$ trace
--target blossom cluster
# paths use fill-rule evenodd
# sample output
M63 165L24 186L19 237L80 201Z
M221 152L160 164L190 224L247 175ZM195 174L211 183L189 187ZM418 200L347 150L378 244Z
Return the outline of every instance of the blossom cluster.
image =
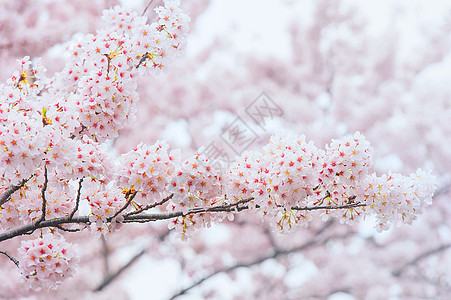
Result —
M121 191L117 186L114 181L110 182L107 184L103 184L94 179L87 179L87 181L84 185L85 192L82 198L87 201L91 210L89 216L90 228L95 234L100 236L102 234L111 233L118 228L119 224L118 221L123 221L123 216L118 214L122 211L121 210L126 204L126 199Z
M28 56L19 61L19 70L13 74L6 84L0 85L0 161L2 165L0 172L0 188L3 190L33 176L38 185L30 181L26 187L11 197L11 203L4 204L4 209L0 214L3 228L11 228L5 223L18 225L17 221L27 223L28 217L17 217L12 214L19 211L38 211L42 198L38 189L42 187L44 166L48 171L48 193L58 189L63 193L70 191L71 182L89 176L102 180L110 180L115 171L106 145L100 142L117 136L117 131L134 118L135 103L138 98L136 91L136 80L137 70L154 70L147 62L158 56L165 60L159 64L161 68L177 57L182 49L188 26L189 18L178 7L178 1L166 1L164 7L157 7L158 20L150 25L146 23L146 17L138 17L136 13L117 7L104 12L105 28L78 41L68 43L68 60L64 69L51 78L45 77L45 69L36 58L32 60ZM140 45L153 45L149 52L149 57L140 56ZM19 206L31 205L32 209L24 209ZM24 205L13 205L15 199Z
M42 126L44 119L43 113L31 99L35 98L42 88L41 82L43 78L42 74L45 70L37 60L32 67L30 57L25 57L18 61L21 71L14 73L8 81L6 85L0 85L0 160L4 166L0 171L1 176L13 181L28 177L32 174L32 169L42 161L43 154L48 147L48 141L45 137L52 134L50 131Z
M177 166L173 176L169 179L168 190L175 195L174 196L173 201L176 208L186 212L188 208L212 206L223 198L223 179L220 170L211 165L210 160L206 155L199 151L184 161L181 165Z
M72 276L75 270L78 260L76 250L70 243L66 242L61 235L53 234L44 234L36 239L24 241L22 241L21 246L18 250L20 257L20 262L19 266L22 277L21 277L28 287L37 290L44 288L55 288L64 280Z
M201 148L198 152L181 163L176 169L173 175L169 178L168 189L173 195L170 203L167 207L168 211L181 211L187 214L190 209L211 207L227 203L225 193L225 185L226 179L222 174L222 170L208 158ZM181 233L181 238L186 238L190 232L197 228L209 227L212 221L221 221L225 215L216 213L200 213L195 215L183 216L173 219L169 225L170 230L174 228Z
M378 177L373 174L366 179L366 188L362 194L369 209L376 214L377 221L376 230L381 231L389 229L391 224L397 224L404 223L411 224L424 209L424 207L432 204L432 200L431 196L434 192L434 178L428 173L418 169L417 172L407 177L394 173Z
M164 1L164 7L156 7L157 21L148 25L146 17L140 17L134 12L118 7L104 11L104 28L83 37L76 37L67 43L67 60L63 69L51 77L45 77L45 70L38 60L27 56L18 61L20 67L0 88L0 188L2 197L0 209L0 227L3 232L28 224L36 224L44 220L78 217L81 213L79 207L87 204L90 209L88 216L91 229L97 234L115 231L123 217L120 210L126 208L131 195L123 192L135 188L126 182L108 148L107 140L117 137L118 131L134 118L135 105L139 97L136 91L137 77L146 72L154 74L160 72L182 52L190 18L178 8L179 1ZM39 240L25 242L20 250L23 257L22 272L33 288L43 287L45 279L55 286L72 272L74 258L63 254L70 253L70 245L49 234ZM141 189L137 199L147 199L146 193L156 192L147 182L145 187L133 182L134 186ZM168 165L155 162L154 166L169 176ZM19 185L18 190L7 196L8 189ZM133 202L129 209L139 207L138 202ZM149 176L155 179L156 173L148 172ZM46 257L36 255L36 250ZM118 181L126 184L120 187ZM173 158L166 156L165 161ZM159 192L164 192L160 186Z
M378 229L387 229L391 224L410 223L422 208L430 204L434 189L434 176L421 171L408 177L397 174L379 177L371 173L373 148L363 135L358 132L353 135L334 140L324 149L317 148L313 142L307 142L305 136L283 137L272 137L264 152L252 151L246 152L235 161L228 169L211 159L201 150L181 163L177 159L169 160L167 145L159 142L151 147L141 146L125 156L127 160L122 169L122 183L137 188L136 191L148 194L150 185L155 193L161 197L171 194L173 196L165 208L170 212L181 211L185 214L172 220L169 228L176 228L184 237L196 228L207 226L214 221L220 221L226 216L206 209L224 205L245 204L247 209L260 214L262 218L269 221L276 230L285 231L301 226L308 226L314 215L308 210L321 209L322 219L337 217L343 222L349 223L369 214L375 214L379 221ZM187 213L200 208L205 209L201 213L189 214Z
M68 46L68 51L71 55L70 60L62 71L56 75L52 85L52 92L61 97L69 98L65 104L69 107L71 111L76 112L79 125L71 129L75 135L86 134L97 141L118 137L118 130L134 119L135 111L135 103L139 98L136 81L136 76L144 72L157 73L166 68L169 63L179 56L187 33L189 17L180 10L177 1L166 1L165 6L155 8L159 19L151 24L147 24L147 17L139 17L136 12L126 10L118 6L105 12L103 17L108 25L107 29L99 30L95 35L90 34L79 41Z
M139 191L134 200L141 205L147 205L169 195L167 189L167 178L172 175L175 169L175 164L180 162L180 151L169 151L169 145L165 142L161 142L157 141L154 145L148 146L142 143L137 146L131 151L121 156L119 163L120 168L117 173L119 184L125 191Z
M272 137L269 144L264 149L266 153L248 153L242 156L230 169L231 181L228 186L236 199L253 198L254 205L258 205L263 216L271 216L275 227L282 231L299 226L307 226L313 215L301 209L305 207L322 206L341 206L359 202L358 196L365 178L371 167L372 163L371 159L372 149L369 144L361 134L357 132L354 136L349 136L339 140L332 140L325 150L317 148L312 141L307 142L304 136L286 138L278 137ZM323 220L330 214L351 220L355 217L356 209L353 207L346 211L325 209L323 213Z

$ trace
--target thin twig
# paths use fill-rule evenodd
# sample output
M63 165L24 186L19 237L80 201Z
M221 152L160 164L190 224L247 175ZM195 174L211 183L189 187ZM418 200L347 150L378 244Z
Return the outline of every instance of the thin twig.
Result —
M152 204L150 204L142 208L135 211L129 213L124 216L126 216L135 215L147 210L151 209L158 206L162 205L166 202L170 200L175 195L173 194L172 194L160 201Z
M364 203L351 203L353 204L339 205L330 205L322 206L302 207L294 207L290 208L293 210L308 211L318 210L335 209L348 209L358 207L362 207L368 205Z
M61 230L68 232L77 232L83 230L80 228L73 228L75 229L64 228L64 227L60 225L55 225L57 226L53 226Z
M0 253L6 255L18 268L19 266L19 261L15 258L6 252L4 251L0 251Z
M136 66L136 69L149 58L149 54L147 51L142 57Z
M316 233L315 231L315 236L319 236L321 234L334 224L335 222L334 220L331 220L327 221L325 225L320 228Z
M271 230L270 232L269 228L266 228L264 231L264 232L268 239L272 247L272 248L277 249L278 249L277 243L276 242L273 236Z
M47 166L44 166L44 182L43 187L41 191L42 203L41 212L42 210L41 216L36 222L37 225L43 221L45 220L46 214L46 198L45 193L47 189L48 181L48 177Z
M81 194L82 183L84 179L85 178L81 178L79 181L79 185L77 193L76 202L76 203L75 207L69 216L70 219L72 219L79 207L79 205Z
M7 188L0 198L0 206L1 206L10 200L10 196L15 192L24 186L34 175L34 174L27 179L23 179L20 183L16 185L12 185Z
M137 191L136 191L129 195L129 196L125 205L110 218L113 219L116 217L127 208L130 204L132 200L133 200L137 193Z

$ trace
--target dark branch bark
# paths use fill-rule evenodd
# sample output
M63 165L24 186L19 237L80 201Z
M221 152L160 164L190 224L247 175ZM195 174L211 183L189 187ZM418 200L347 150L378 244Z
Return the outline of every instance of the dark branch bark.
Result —
M171 219L177 217L209 212L231 212L244 210L249 208L246 206L239 206L253 200L253 198L249 198L227 205L221 205L202 208L202 207L190 209L187 213L180 211L164 213L145 214L125 216L124 223L133 222L149 222L159 220Z
M0 45L0 50L3 49L5 49L12 48L13 44L11 43L6 43L8 44L4 44Z
M45 220L37 224L36 222L31 223L8 231L0 234L0 242L6 240L32 232L38 229L48 227L56 227L63 224L88 224L89 220L88 216L79 217L71 218L67 217L57 218L58 219Z
M339 205L328 205L322 206L302 207L293 207L290 209L295 210L310 211L317 210L336 209L348 209L358 207L362 207L367 205L363 203L351 203L353 204Z
M55 227L63 231L70 232L77 232L82 230L82 228L66 228L60 225L56 225Z
M24 186L34 175L32 175L27 179L23 179L20 183L16 185L12 185L7 188L0 198L0 206L1 206L10 200L10 196L15 192Z
M129 196L127 200L125 205L118 211L112 216L112 220L113 219L116 217L122 212L129 206L131 202L134 198L136 196L137 192L136 191L134 192L130 195Z
M36 222L37 225L43 221L45 220L46 214L46 205L47 203L45 194L47 189L48 181L47 165L44 168L44 183L41 191L42 203L41 212L41 216Z
M247 198L231 204L200 208L189 209L188 212L179 211L162 213L144 214L134 215L125 215L124 218L123 223L143 223L170 219L190 215L209 212L236 212L249 209L249 206L240 206L254 199L252 198ZM34 222L11 230L0 234L0 242L9 239L32 232L37 229L48 227L57 227L64 224L89 224L90 222L88 216L73 217L67 216L49 220L45 220L38 222ZM344 206L322 206L318 208L312 207L307 207L299 208L299 210L333 209L337 209L350 208L349 204ZM113 218L109 217L106 221L110 223Z
M18 267L19 267L19 261L15 258L6 252L4 251L0 251L0 253L5 255L6 256Z
M79 205L81 194L82 183L84 179L85 178L81 178L79 181L79 185L77 193L76 201L76 205L75 205L74 209L69 216L70 219L72 219L79 207Z
M148 205L142 208L135 211L131 212L125 215L127 216L136 215L142 213L142 212L153 208L164 204L166 202L170 200L174 195L175 194L172 194L170 195L159 202L158 202L151 204Z

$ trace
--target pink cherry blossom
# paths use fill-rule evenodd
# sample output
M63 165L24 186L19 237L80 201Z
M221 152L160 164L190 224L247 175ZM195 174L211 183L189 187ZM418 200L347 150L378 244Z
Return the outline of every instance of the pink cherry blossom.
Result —
M35 290L39 290L43 288L51 288L55 289L64 280L72 276L75 270L78 260L76 251L72 245L64 240L62 236L51 234L46 234L36 239L23 241L20 248L18 250L21 257L20 270L23 280L27 286Z

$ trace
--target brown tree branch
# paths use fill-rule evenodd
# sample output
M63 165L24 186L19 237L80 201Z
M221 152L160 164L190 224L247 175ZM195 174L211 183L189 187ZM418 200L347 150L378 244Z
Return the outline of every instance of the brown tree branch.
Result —
M41 228L52 227L58 227L58 225L67 224L89 224L89 218L90 217L86 216L71 218L68 216L66 217L57 218L49 220L45 220L37 224L36 222L30 223L10 230L2 233L0 233L0 242L19 236L27 234Z
M57 226L53 226L63 231L70 232L77 232L82 230L82 228L66 228L60 225L55 225Z
M134 192L128 196L128 198L126 204L119 210L113 215L111 219L114 219L116 217L122 212L129 206L131 202L134 198L136 196L137 192L136 191Z
M150 204L142 208L135 211L129 213L124 216L127 216L136 215L142 212L153 208L164 204L166 202L170 200L175 195L173 194L172 194L160 201L152 204Z
M41 213L41 217L36 221L36 225L37 225L43 221L45 220L46 214L46 205L47 203L45 194L47 189L48 181L48 177L47 166L44 166L44 183L41 192L42 202Z
M249 199L244 199L231 204L214 206L202 208L202 207L190 209L186 212L180 211L161 213L130 215L125 215L124 218L123 223L144 223L172 219L177 217L210 212L237 212L249 209L249 206L242 206L254 198L247 198ZM58 225L69 224L90 224L89 216L85 216L73 217L68 216L64 217L48 220L43 220L39 222L35 222L21 226L0 234L0 242L6 240L35 231L40 228L51 227L58 227ZM298 208L298 210L338 209L349 208L353 205L347 205L343 206L332 206L306 207ZM113 218L109 217L106 222L111 222Z
M15 258L6 252L4 251L0 251L0 253L5 255L6 256L18 267L19 267L19 261Z
M340 205L328 205L322 206L302 207L294 207L290 208L293 210L308 211L318 210L335 209L348 209L358 207L362 207L367 205L364 203L350 203L352 204Z
M79 184L76 199L76 204L73 210L69 216L69 217L71 220L74 216L79 207L79 204L81 195L81 191L82 185L84 178L82 178L79 180Z
M149 222L159 220L171 219L177 217L190 215L209 212L228 212L241 211L249 208L246 206L239 206L253 200L253 198L249 198L247 199L241 200L231 204L226 205L222 205L207 207L200 207L191 209L187 212L179 211L163 213L146 214L132 215L124 217L124 223L135 222Z
M0 206L1 206L10 200L10 196L15 192L24 186L34 175L32 175L27 179L23 179L20 183L16 185L12 185L7 188L0 198Z

